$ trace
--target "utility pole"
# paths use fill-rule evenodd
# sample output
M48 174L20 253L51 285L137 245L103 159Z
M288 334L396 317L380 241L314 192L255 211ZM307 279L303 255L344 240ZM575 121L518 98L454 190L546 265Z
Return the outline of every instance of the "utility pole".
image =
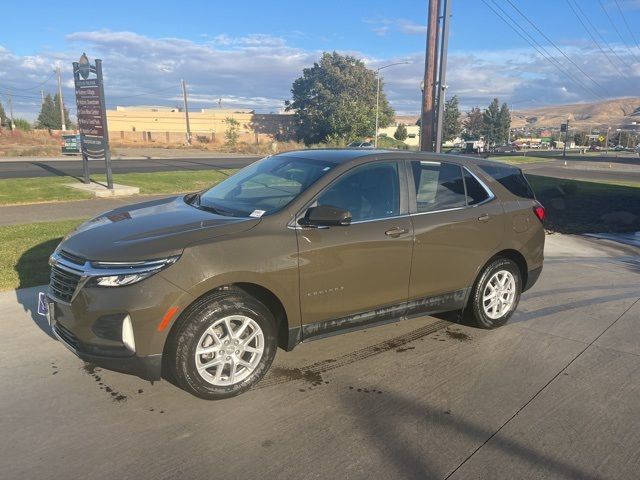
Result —
M61 75L60 71L60 67L56 67L57 78L58 86L58 91L60 107L61 123L61 127L62 131L66 131L65 119L64 110L64 103L62 94Z
M567 165L566 158L566 152L568 135L569 127L569 116L565 125L565 135L563 149L563 157L565 167Z
M15 129L14 119L12 101L12 97L10 93L8 96L8 101L10 113L10 127L11 131L14 131Z
M446 81L448 42L450 18L451 0L444 0L443 26L440 53L438 89L438 108L436 134L435 151L440 154L443 134L443 124L445 108L445 94L447 86Z
M186 84L184 80L181 80L183 94L183 98L185 115L186 129L186 133L187 143L191 144L191 134L189 118L188 105L187 97Z
M439 7L439 0L429 0L428 7L427 33L424 78L424 83L421 114L420 137L420 150L425 151L433 151L434 135L435 105L435 83L437 67L437 38Z
M41 105L45 104L44 103L44 90L42 89L40 90L41 96Z

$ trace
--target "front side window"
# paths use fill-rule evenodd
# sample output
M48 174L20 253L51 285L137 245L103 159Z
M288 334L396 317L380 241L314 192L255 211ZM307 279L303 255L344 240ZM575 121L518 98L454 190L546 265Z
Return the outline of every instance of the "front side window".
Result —
M328 205L348 210L352 215L352 222L398 216L400 211L399 180L397 162L380 162L358 167L346 173L331 185L317 198L316 205Z
M284 207L335 166L334 163L316 160L284 156L273 156L261 160L245 168L202 194L199 198L199 207L208 208L220 213L235 216L260 216L274 212Z
M436 211L464 207L466 203L465 191L461 167L457 165L446 163L441 164L425 162L411 161L417 204L417 212L423 212Z

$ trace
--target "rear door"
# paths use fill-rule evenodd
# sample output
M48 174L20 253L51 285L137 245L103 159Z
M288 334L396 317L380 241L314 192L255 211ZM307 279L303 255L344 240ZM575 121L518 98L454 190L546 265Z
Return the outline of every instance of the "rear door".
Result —
M457 308L464 297L465 289L473 285L477 271L500 243L503 234L504 224L501 205L490 190L474 175L467 169L453 163L422 161L410 161L409 178L409 192L411 215L415 236L409 292L410 300L442 295L448 296L442 301L454 303L446 307Z
M324 190L309 206L329 205L349 210L352 215L352 225L326 228L297 228L299 254L300 294L304 331L315 334L321 329L328 331L364 323L369 320L376 320L379 312L373 312L376 308L397 306L407 301L413 239L412 224L407 214L406 175L401 163L396 161L381 161L360 165L343 174ZM344 319L332 325L322 327L317 323L337 319Z

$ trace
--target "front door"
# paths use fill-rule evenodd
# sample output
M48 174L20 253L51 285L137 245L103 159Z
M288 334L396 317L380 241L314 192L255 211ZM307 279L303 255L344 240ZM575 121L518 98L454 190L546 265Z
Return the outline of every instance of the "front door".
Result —
M403 304L407 299L413 238L412 224L406 213L407 207L400 192L400 166L396 160L364 164L346 172L325 189L310 206L329 205L349 210L352 215L352 225L326 228L297 228L299 255L300 289L303 331L313 334L361 324L380 316L373 310ZM327 321L336 321L327 329Z

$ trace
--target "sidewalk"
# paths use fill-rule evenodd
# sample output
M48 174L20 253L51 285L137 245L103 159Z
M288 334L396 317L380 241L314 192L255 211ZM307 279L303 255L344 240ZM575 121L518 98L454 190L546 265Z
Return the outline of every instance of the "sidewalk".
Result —
M123 198L101 198L51 203L37 204L15 205L0 207L0 226L77 219L92 218L103 212L126 205L177 195L178 194L163 194L161 195L139 195Z

